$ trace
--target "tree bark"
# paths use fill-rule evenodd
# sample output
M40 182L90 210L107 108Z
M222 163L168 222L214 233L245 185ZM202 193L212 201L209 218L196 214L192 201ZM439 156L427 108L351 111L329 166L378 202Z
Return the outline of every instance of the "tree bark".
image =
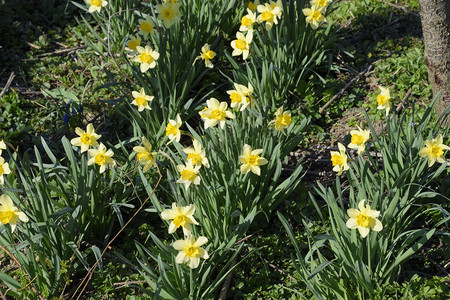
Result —
M425 47L424 62L428 69L429 82L432 86L434 96L441 90L441 96L436 103L435 110L438 118L442 113L450 104L450 0L419 0L421 21L422 25L423 36ZM450 118L447 117L444 123L448 124Z

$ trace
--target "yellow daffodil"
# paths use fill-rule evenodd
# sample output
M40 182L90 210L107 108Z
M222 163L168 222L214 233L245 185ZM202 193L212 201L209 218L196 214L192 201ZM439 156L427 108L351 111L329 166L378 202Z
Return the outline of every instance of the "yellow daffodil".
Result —
M105 7L108 3L107 1L103 0L85 0L85 2L88 6L89 4L89 10L88 8L89 13L92 13L96 11L96 12L100 12L102 7Z
M177 0L165 0L163 1L164 3L171 2L173 4L177 3L179 1Z
M381 93L377 95L377 101L378 105L377 109L385 109L386 111L386 117L389 113L390 107L390 98L391 100L389 89L380 86Z
M173 3L171 2L167 2L162 4L156 5L156 10L158 13L158 20L162 21L165 27L169 28L182 17L179 10L181 3L177 2Z
M177 165L177 169L181 176L178 180L177 183L181 183L185 184L185 189L187 190L192 183L195 185L199 185L200 183L200 178L198 175L200 168L200 166L195 166L194 168L192 160L188 160L186 164L187 165Z
M153 68L156 66L156 61L159 57L159 53L151 49L151 47L147 45L145 48L144 48L140 46L135 47L139 54L132 61L140 63L140 69L142 73L146 72L148 69Z
M247 15L244 15L241 19L241 24L239 30L239 31L243 32L253 30L253 27L256 22L256 15L252 10L248 9L247 10Z
M169 143L173 142L175 139L178 143L180 141L182 132L179 128L181 127L182 123L182 121L178 113L175 120L169 120L169 122L166 127L166 135L169 139Z
M93 165L94 163L100 166L100 174L104 172L106 168L107 164L110 168L115 167L116 163L112 158L114 154L112 150L110 149L107 150L105 145L101 142L99 146L97 149L89 149L88 152L91 157L88 161L88 165Z
M137 46L140 46L141 42L141 38L137 35L135 36L130 36L130 37L127 43L127 46L130 50L135 51Z
M162 219L167 220L172 220L169 226L169 231L168 229L169 235L173 233L181 226L183 230L183 234L187 236L191 234L191 224L198 225L198 223L193 216L195 212L195 205L190 205L183 207L179 206L174 202L172 205L172 209L167 209L162 211L161 215Z
M377 219L381 212L374 210L372 210L369 205L364 205L366 200L361 200L358 205L359 210L357 209L351 208L347 210L347 213L350 218L346 223L346 226L351 229L357 229L364 239L369 233L371 229L378 232L383 229L382 223Z
M150 16L147 15L145 19L140 19L139 22L139 27L140 29L138 33L145 37L146 37L155 33L155 28L154 23L150 17Z
M260 166L267 164L269 162L264 158L259 156L263 151L263 149L258 149L252 150L251 146L247 144L245 144L243 148L243 154L239 157L240 161L242 164L240 168L241 173L245 175L246 174L250 171L255 174L259 176L260 176Z
M132 95L135 99L131 103L137 106L138 106L138 111L140 112L144 110L145 109L151 110L150 106L149 106L148 102L151 102L154 98L154 96L152 96L146 95L144 89L142 88L140 92L134 91L133 90Z
M257 18L256 22L260 23L265 22L265 29L267 30L271 30L274 24L278 24L278 18L280 18L282 13L281 5L281 1L280 3L271 2L271 4L267 3L263 5L259 5L258 4L257 9L260 14Z
M282 1L281 0L277 0L276 2L272 0L270 0L270 5L272 9L275 9L277 6L280 10L280 15L279 13L278 17L281 17L281 14L283 10L282 3Z
M242 85L240 86L240 90L243 94L245 97L243 98L242 105L240 109L240 111L246 110L247 106L253 107L253 97L252 95L254 90L252 85L249 82L247 87L246 87Z
M423 158L428 158L428 167L431 167L436 161L440 163L444 163L445 161L444 154L444 150L450 150L450 147L446 146L443 142L443 138L441 134L438 134L437 137L431 140L426 140L425 143L425 147L420 150L419 152L419 156Z
M226 102L220 102L214 98L210 98L207 102L207 109L201 112L204 116L204 129L215 126L220 122L220 127L223 129L227 118L234 119L234 114L228 110L227 111L228 105Z
M156 166L155 155L156 157L157 152L152 152L152 146L148 140L144 137L142 137L142 140L144 147L140 146L137 146L133 147L133 151L137 152L137 157L138 161L144 165L143 172L147 172L152 166Z
M283 106L279 108L278 108L275 114L275 119L268 124L274 124L275 129L281 131L284 135L285 133L284 129L288 127L291 123L291 112L289 111L283 111Z
M208 108L207 106L203 108L199 113L199 116L200 114L202 120L204 121L208 119L209 119L204 113Z
M100 135L95 133L95 129L91 123L90 122L87 126L86 131L83 130L78 127L75 128L75 132L80 136L71 140L71 144L75 146L81 146L81 153L82 153L88 150L90 146L94 147L98 146L98 142L96 141L102 136Z
M200 262L200 258L204 259L208 259L209 255L205 249L201 247L209 241L205 236L201 236L196 240L192 235L188 235L185 240L178 240L173 243L173 246L175 249L180 251L176 257L176 263L181 264L187 263L190 268L194 269L198 267Z
M237 39L232 41L231 44L232 48L234 49L232 53L232 56L237 56L242 55L244 60L248 58L250 46L253 38L253 31L248 31L246 35L240 32L237 32L236 35Z
M252 104L253 99L252 96L253 90L253 86L249 83L248 82L248 87L244 87L246 86L240 84L234 83L234 86L235 90L228 90L227 92L230 96L231 103L230 106L234 108L235 107L239 107L240 105L240 111L244 111L247 106Z
M203 165L208 168L209 168L209 162L206 156L205 151L202 147L199 141L194 139L193 142L193 148L191 147L184 149L183 150L184 153L188 154L187 159L192 161L193 165L197 166L201 166Z
M339 152L333 151L330 152L331 156L331 159L333 167L333 171L338 172L337 175L341 175L343 171L345 171L349 169L349 167L347 163L347 158L345 146L344 146L340 143L338 143Z
M319 25L319 22L323 22L327 20L325 18L322 14L322 7L316 6L318 5L314 5L310 7L312 8L306 8L302 10L303 14L306 16L306 20L305 20L307 24L310 24L312 29L317 29Z
M211 61L215 56L217 54L211 50L210 51L210 46L207 42L201 49L201 54L194 60L201 59L205 61L205 66L209 68L213 68L213 65Z
M312 6L316 5L317 7L322 8L322 9L327 7L330 2L331 4L332 0L310 0L310 5Z
M2 150L6 150L6 145L4 141L2 140L0 140L0 156L2 152Z
M3 175L6 175L11 173L9 165L7 162L5 162L4 158L0 156L0 185L3 185L4 183L4 179Z
M243 104L245 97L241 89L242 85L235 83L234 84L235 89L233 90L228 90L227 92L230 96L231 103L230 105L232 108L237 107L238 107L242 104Z
M357 125L358 130L354 130L350 131L351 137L351 142L352 143L348 144L348 148L353 149L357 149L358 156L359 155L360 155L364 152L365 148L365 143L369 140L370 136L370 130L363 130L358 126Z
M0 223L3 224L7 224L9 223L11 227L11 231L14 232L17 222L18 219L23 222L28 222L29 218L21 211L16 207L11 199L8 195L4 194L0 196Z
M250 1L248 4L248 9L250 9L251 11L255 11L257 10L257 6L261 3L260 2L259 0L254 0L256 1Z

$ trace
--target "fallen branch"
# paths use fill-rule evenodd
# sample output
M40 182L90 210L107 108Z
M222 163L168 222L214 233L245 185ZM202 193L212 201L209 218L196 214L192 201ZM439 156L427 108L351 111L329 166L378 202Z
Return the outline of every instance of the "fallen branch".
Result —
M278 267L271 263L266 259L264 259L264 262L274 269L281 273L282 274L289 277L292 281L297 282L299 281L281 269L278 268Z
M219 295L218 300L225 300L230 286L233 275L233 272L230 272L227 276L222 287ZM236 264L236 260L233 260L230 266L231 270Z
M404 107L404 104L406 101L410 96L412 92L412 91L411 87L407 92L404 98L402 99L401 103L397 106L396 111L397 113L401 111L400 110Z
M119 286L117 287L115 288L117 289L122 288L131 284L139 284L146 283L145 279L140 281L131 281L121 282L113 283L113 286Z
M364 75L372 69L375 62L373 62L364 70L359 73L354 77L335 95L324 105L319 109L319 113L322 114L329 105L341 96L350 85L359 78Z
M0 98L4 95L12 83L13 80L15 76L14 72L11 72L11 73L5 86L1 92L0 93Z
M409 10L404 7L397 5L396 4L384 1L383 2L383 3L391 6L395 8L403 11L407 13L415 16L419 18L420 18L420 15Z
M42 54L38 55L37 56L33 58L23 59L24 62L37 60L50 56L62 55L67 53L81 49L84 49L88 47L86 46L78 46L80 47L76 47L64 49L60 49L55 51Z

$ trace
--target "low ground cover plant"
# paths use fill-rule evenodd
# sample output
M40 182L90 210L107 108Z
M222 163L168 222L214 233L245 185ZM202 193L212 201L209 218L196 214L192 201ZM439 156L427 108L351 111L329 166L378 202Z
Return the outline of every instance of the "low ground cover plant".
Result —
M126 124L124 132L107 132L96 120L77 126L53 145L42 138L32 151L18 151L18 146L7 139L0 141L0 245L4 257L19 267L14 272L0 271L2 295L21 299L82 298L92 288L92 278L109 273L108 256L120 261L135 279L123 284L143 298L174 299L212 299L225 297L233 275L239 273L248 260L261 256L261 249L247 242L259 228L270 227L276 213L293 246L292 262L299 285L289 285L294 296L322 299L372 299L398 278L404 265L428 240L446 230L449 217L444 203L449 196L439 192L439 180L448 174L446 156L449 128L441 125L449 110L435 120L432 112L436 97L428 106L418 123L414 108L398 115L393 90L383 86L373 102L384 117L384 125L377 129L364 109L366 120L349 133L351 141L339 143L328 162L336 183L328 187L318 183L302 197L305 206L315 210L317 218L301 215L297 216L305 233L300 240L279 210L306 187L302 181L307 172L302 162L288 159L305 138L312 120L297 108L297 98L316 82L326 80L321 76L337 38L332 20L335 3L329 0L295 1L234 1L164 0L158 1L87 0L72 3L83 12L79 21L88 32L76 31L77 35L103 63L109 82L103 86L115 99L104 100ZM67 124L83 111L77 98L76 105L67 100ZM416 225L435 211L440 213L426 229ZM145 225L145 232L134 235L128 230L139 222ZM74 96L65 90L45 89L49 96L61 92L69 98ZM327 224L317 235L319 224Z

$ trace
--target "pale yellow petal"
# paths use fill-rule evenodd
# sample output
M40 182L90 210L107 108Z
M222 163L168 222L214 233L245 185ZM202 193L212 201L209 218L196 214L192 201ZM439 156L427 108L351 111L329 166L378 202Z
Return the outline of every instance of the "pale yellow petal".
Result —
M356 221L356 218L351 218L349 219L348 219L346 223L346 227L351 228L349 229L354 229L358 228L358 225Z
M186 255L184 251L180 251L176 257L176 263L181 264L182 264L188 261L189 257L187 256Z
M196 257L191 257L190 259L189 266L192 270L193 269L197 268L200 262L200 259Z
M369 234L370 230L369 228L359 226L358 228L359 232L364 239L368 234Z
M356 209L352 208L349 208L347 211L347 215L351 218L356 218L360 213L360 211Z
M372 229L372 230L377 231L377 232L382 230L383 228L383 226L380 220L376 219L375 220L375 224Z

